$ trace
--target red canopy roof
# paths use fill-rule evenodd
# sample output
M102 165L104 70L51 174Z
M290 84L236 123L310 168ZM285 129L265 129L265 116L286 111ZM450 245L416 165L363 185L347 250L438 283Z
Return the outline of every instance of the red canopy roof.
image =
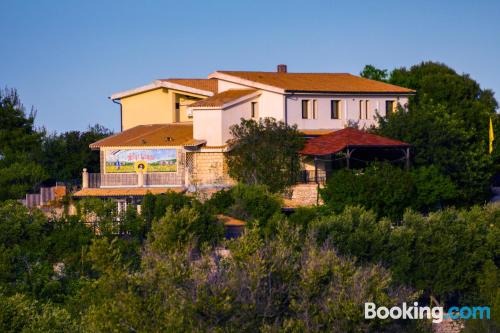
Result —
M341 130L336 131L317 137L309 139L306 143L304 149L300 152L305 155L324 155L336 153L348 148L367 148L404 147L409 147L410 145L404 142L369 133L364 131L348 127Z

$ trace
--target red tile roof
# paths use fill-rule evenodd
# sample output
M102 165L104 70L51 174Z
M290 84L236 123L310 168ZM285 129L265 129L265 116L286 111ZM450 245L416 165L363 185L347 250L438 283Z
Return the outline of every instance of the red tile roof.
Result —
M180 146L193 143L193 126L191 122L185 122L187 123L164 124L140 125L100 140L90 145L90 148L95 149L102 147L117 147L132 146L136 147L169 146Z
M246 222L242 220L240 220L230 216L220 214L218 215L217 216L218 220L221 222L226 226L245 226L246 224Z
M350 93L385 93L408 94L412 94L416 91L402 87L360 77L347 73L294 73L272 72L231 71L218 71L215 73L220 73L263 84L283 89L287 91L308 92L327 92Z
M189 87L206 91L211 91L209 92L217 93L218 89L218 81L215 79L190 79L176 78L172 78L170 79L162 79L159 81L164 81L173 83Z
M195 102L188 107L220 107L225 104L256 92L256 90L252 89L230 89L205 99Z
M407 143L400 141L373 134L353 128L346 128L314 138L308 140L305 145L301 153L305 155L326 155L339 152L347 148L382 147L407 147L411 146Z

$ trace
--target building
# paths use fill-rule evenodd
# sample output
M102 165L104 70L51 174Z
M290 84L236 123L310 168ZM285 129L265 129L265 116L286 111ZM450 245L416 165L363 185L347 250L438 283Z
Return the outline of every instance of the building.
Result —
M112 95L111 99L120 106L121 132L92 144L90 148L100 150L101 162L100 174L89 174L84 171L82 189L74 195L78 197L96 196L101 197L131 198L142 197L146 192L160 193L170 190L181 191L199 188L213 189L232 185L233 181L228 177L225 159L231 126L240 123L241 118L252 119L271 117L289 124L295 124L307 136L316 136L345 128L349 125L356 124L363 129L377 124L377 114L383 116L399 107L406 108L409 96L415 94L413 90L344 73L288 73L286 65L279 65L276 72L217 71L209 75L207 79L173 79L157 80L148 85ZM317 166L304 159L304 170L317 170Z

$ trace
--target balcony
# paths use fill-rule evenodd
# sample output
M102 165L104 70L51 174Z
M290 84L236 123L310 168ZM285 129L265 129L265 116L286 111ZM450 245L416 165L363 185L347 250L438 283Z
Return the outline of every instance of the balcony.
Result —
M94 173L87 173L88 184L88 188L115 187L157 186L180 186L184 185L184 176L179 173L146 173L141 175L137 174L116 174ZM85 170L82 177L85 179Z

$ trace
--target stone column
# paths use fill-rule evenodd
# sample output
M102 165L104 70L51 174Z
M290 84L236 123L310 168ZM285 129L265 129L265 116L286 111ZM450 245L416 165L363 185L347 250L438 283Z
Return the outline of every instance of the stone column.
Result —
M82 188L84 189L89 187L89 175L86 168L84 168L82 174Z
M143 187L144 185L144 175L143 170L140 170L138 173L138 185L139 187Z

